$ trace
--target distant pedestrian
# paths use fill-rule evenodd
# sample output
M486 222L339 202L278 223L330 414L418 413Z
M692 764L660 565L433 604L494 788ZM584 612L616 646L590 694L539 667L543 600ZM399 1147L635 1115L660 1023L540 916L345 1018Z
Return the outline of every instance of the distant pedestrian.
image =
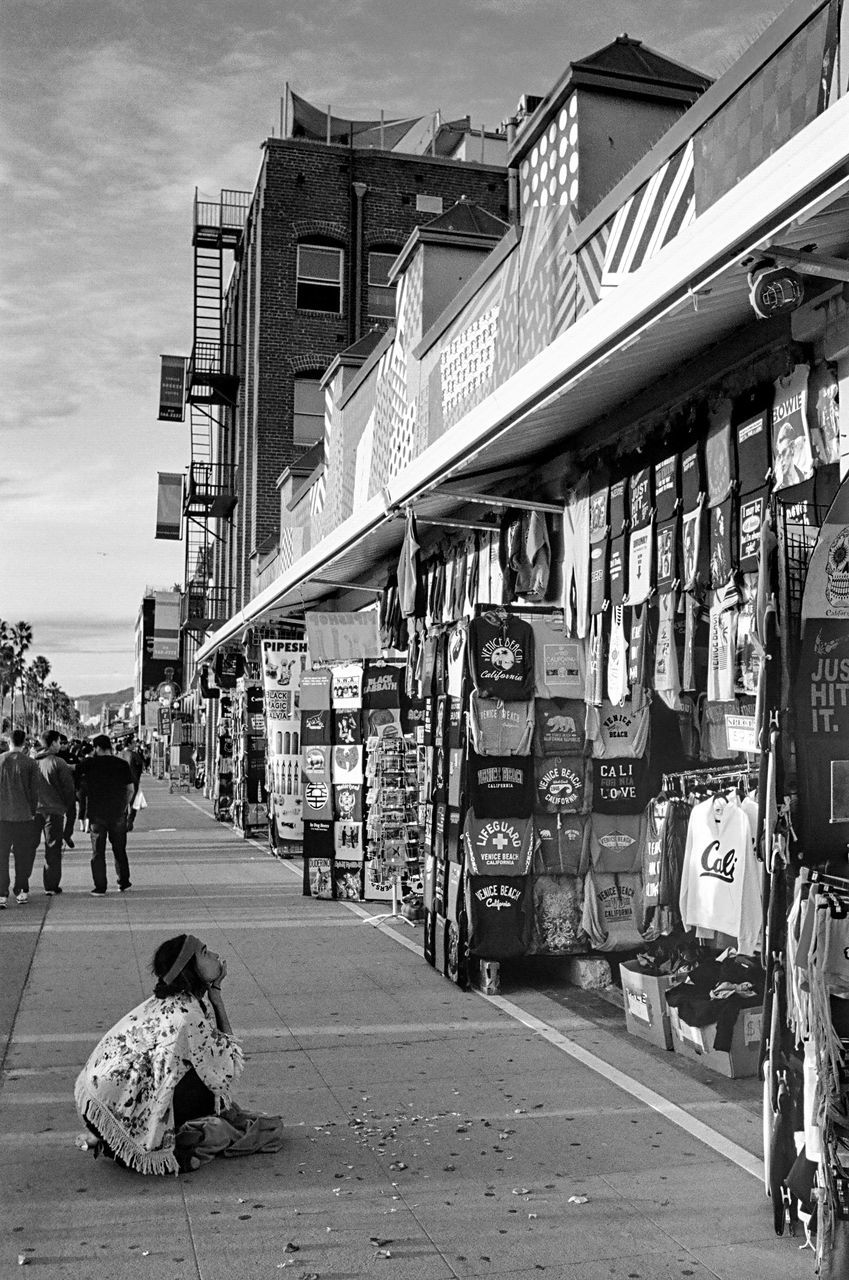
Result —
M144 759L132 738L127 738L120 753L120 758L126 761L129 767L134 787L133 797L129 807L127 828L129 832L133 829L137 811L135 805L139 790L144 766Z
M59 753L61 749L60 736L56 730L48 730L40 735L41 750L34 756L40 773L38 789L38 821L44 837L45 857L43 880L45 891L50 897L61 893L62 849L69 812L75 812L75 787L73 771Z
M14 858L14 880L13 891L19 906L28 902L29 880L34 863L40 828L36 818L38 802L39 767L24 752L26 736L22 729L12 729L10 750L0 755L0 909L6 908L10 882L9 861L10 853Z
M81 821L87 819L90 827L92 851L91 866L93 883L92 896L105 896L107 889L105 854L107 837L111 846L120 891L124 892L131 887L129 864L126 849L127 827L127 813L135 790L128 763L112 754L112 742L106 734L98 734L91 741L95 753L82 764L78 795Z

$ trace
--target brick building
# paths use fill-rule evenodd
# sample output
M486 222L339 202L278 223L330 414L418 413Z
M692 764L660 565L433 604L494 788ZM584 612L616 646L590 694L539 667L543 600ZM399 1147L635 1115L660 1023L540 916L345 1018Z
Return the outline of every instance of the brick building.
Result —
M320 379L341 352L378 338L394 320L395 298L389 270L411 233L463 199L504 220L509 216L505 135L472 135L465 120L446 125L414 143L429 148L426 155L363 145L362 136L346 143L305 136L266 140L258 182L249 202L229 284L222 294L222 361L238 380L231 405L221 403L215 415L211 455L233 482L237 501L229 522L221 522L214 550L214 585L234 610L256 593L258 574L276 555L280 531L281 489L286 498L323 469L324 393ZM459 158L476 149L488 157L500 153L505 163ZM384 141L413 145L407 137Z

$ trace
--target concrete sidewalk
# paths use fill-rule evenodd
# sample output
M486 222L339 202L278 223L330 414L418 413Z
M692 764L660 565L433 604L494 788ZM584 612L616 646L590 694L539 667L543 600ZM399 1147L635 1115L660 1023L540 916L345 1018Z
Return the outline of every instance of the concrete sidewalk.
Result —
M0 1277L16 1274L19 1255L43 1277L222 1280L280 1275L338 1280L375 1275L401 1280L486 1276L613 1280L690 1277L753 1280L813 1276L813 1256L773 1234L770 1205L752 1171L761 1135L754 1082L720 1082L626 1036L617 1012L580 994L551 997L545 972L519 971L500 1001L462 993L428 967L420 957L421 932L396 923L374 929L361 917L381 910L302 898L299 865L283 864L210 819L203 803L145 779L148 807L130 841L133 891L92 899L84 836L67 856L62 897L47 900L35 886L31 902L0 915L1 1014L10 1030L0 1094L0 1198L5 1230L0 1248ZM228 958L227 1004L249 1059L235 1096L246 1106L284 1114L290 1142L278 1156L217 1162L183 1178L142 1178L76 1151L72 1085L78 1069L103 1031L152 990L148 960L159 940L189 929Z

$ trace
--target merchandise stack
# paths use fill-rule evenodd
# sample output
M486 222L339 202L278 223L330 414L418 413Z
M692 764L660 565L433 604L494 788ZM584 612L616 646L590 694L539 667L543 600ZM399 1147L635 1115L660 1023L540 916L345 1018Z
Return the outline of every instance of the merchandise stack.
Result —
M266 830L268 817L264 794L266 741L262 685L243 675L238 679L233 699L233 765L234 783L232 815L235 827L246 837Z
M269 840L272 852L281 856L291 856L301 853L303 840L300 693L301 676L307 661L307 646L305 641L292 639L265 639L261 646L267 745L265 782L268 806Z
M219 701L219 711L214 762L215 769L212 795L215 818L220 821L228 821L232 818L234 790L234 749L233 698L232 694L222 692Z

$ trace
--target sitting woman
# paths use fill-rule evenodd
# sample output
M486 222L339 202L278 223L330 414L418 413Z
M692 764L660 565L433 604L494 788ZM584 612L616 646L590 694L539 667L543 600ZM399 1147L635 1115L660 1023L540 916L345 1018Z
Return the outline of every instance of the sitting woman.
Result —
M110 1157L123 1166L145 1174L177 1173L194 1169L217 1155L234 1156L279 1150L283 1142L281 1117L249 1114L231 1102L230 1088L243 1067L243 1051L234 1037L220 991L227 964L193 935L179 935L159 945L151 966L157 981L153 996L126 1015L99 1042L76 1081L75 1100L79 1112L95 1139L81 1144Z

